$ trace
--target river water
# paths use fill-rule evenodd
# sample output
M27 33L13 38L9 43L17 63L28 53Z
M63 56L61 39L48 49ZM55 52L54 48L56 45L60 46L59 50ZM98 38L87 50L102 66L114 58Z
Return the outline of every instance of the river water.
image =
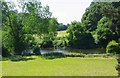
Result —
M64 49L60 48L56 49L51 48L49 49L42 49L40 50L41 54L49 53L54 52L68 53L78 53L91 54L100 54L105 53L105 49L100 48L92 49L68 49L70 48Z

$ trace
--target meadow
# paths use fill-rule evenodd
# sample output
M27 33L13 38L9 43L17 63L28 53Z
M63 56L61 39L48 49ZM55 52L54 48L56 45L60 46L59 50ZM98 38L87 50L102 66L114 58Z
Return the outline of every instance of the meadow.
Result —
M2 61L2 72L3 76L117 76L117 72L115 68L115 67L117 63L116 59L114 58L89 58L73 57L60 58L52 59L46 59L40 56L28 56L30 57L26 57L26 60L20 61L9 61L11 60Z

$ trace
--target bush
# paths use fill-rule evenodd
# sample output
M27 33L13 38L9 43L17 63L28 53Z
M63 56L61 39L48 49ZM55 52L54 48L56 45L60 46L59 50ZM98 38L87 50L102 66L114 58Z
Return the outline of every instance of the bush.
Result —
M11 56L11 55L6 48L2 47L2 56L5 57Z
M53 42L50 40L44 40L42 43L41 47L44 48L49 48L53 47Z
M106 52L109 53L113 53L120 54L120 44L119 44L115 41L113 40L109 42L106 48Z
M63 47L67 46L67 42L65 37L61 38L54 40L53 44L54 44L55 47Z
M19 61L23 59L23 57L21 56L11 56L10 60L11 58L11 61Z
M70 47L75 48L82 48L80 49L85 48L92 48L94 45L94 39L91 33L85 30L84 28L85 28L83 23L74 21L75 22L72 22L70 26L67 30L68 35L69 33L68 38L68 43Z
M33 52L34 53L36 54L34 55L41 55L40 48L41 47L36 47Z
M22 51L21 55L24 56L29 56L34 55L33 50L27 49L29 50L26 50Z

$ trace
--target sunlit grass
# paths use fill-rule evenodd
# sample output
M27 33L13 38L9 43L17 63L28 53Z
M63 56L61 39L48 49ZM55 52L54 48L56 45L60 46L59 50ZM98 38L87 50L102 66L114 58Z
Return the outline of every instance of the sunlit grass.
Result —
M64 37L68 35L66 31L58 31L57 37Z
M45 75L50 76L115 76L117 75L117 71L116 71L115 67L117 63L117 61L113 58L84 58L76 57L60 58L49 60L50 59L45 59L39 56L32 56L27 58L34 58L33 60L21 61L16 62L8 61L4 61L2 62L3 68L2 67L3 71L3 75L6 76L47 76Z

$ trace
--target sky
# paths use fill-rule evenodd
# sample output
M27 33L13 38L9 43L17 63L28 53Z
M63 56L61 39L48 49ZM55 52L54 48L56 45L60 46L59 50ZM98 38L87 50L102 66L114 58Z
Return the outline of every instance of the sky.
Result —
M50 8L51 13L52 11L52 17L53 17L57 18L59 23L68 24L66 23L71 23L71 22L76 20L77 21L81 21L82 16L85 12L85 9L89 7L89 6L92 1L93 0L41 0L43 6L48 5Z
M50 12L52 12L52 17L58 18L57 19L59 23L68 24L69 22L69 24L73 21L81 21L82 16L85 12L85 9L89 7L90 3L94 0L40 0L43 6L44 6L48 5L50 8ZM6 0L9 1L13 1L17 6L17 3L18 5L17 0Z

